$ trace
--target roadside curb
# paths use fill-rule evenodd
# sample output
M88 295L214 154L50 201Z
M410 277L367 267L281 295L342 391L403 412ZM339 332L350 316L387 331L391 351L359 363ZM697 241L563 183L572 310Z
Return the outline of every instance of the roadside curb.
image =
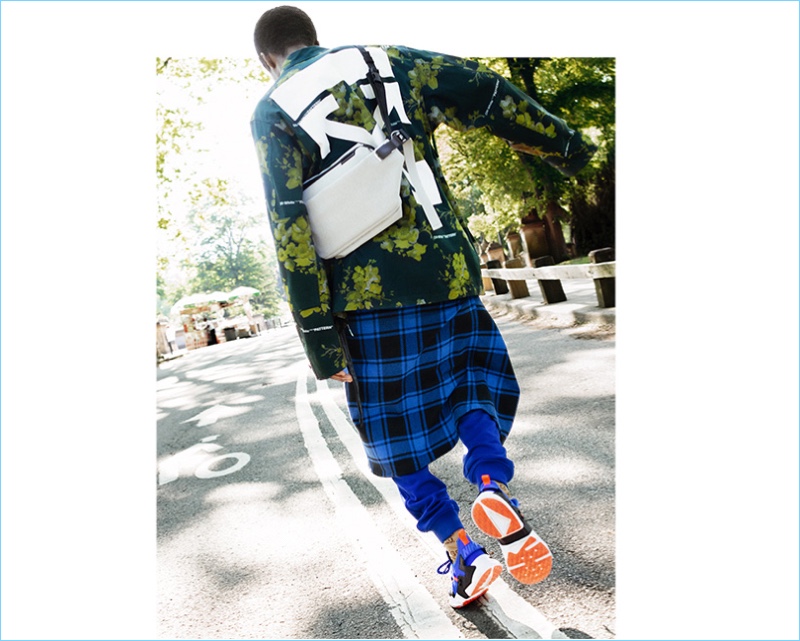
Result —
M593 324L611 326L615 327L616 315L616 308L602 308L579 303L564 302L547 305L542 302L527 298L513 299L510 294L497 295L489 294L480 297L489 311L508 314L516 318L527 320L534 320L540 323L557 327L564 327Z

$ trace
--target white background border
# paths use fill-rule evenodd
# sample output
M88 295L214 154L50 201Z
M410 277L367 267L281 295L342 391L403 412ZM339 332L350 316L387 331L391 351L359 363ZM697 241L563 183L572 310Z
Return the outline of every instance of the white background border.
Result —
M798 4L791 2L305 2L323 44L398 43L461 55L616 56L618 97L618 499L619 638L756 639L797 638L798 569L797 376L798 106ZM155 638L155 499L152 337L154 242L154 56L252 56L252 26L271 2L2 2L2 538L2 637L7 638Z

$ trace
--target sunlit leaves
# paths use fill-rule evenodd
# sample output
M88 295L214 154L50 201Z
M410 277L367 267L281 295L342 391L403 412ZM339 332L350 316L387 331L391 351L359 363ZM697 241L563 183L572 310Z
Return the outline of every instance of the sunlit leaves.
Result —
M442 168L463 213L468 216L470 229L477 235L496 240L504 231L517 228L522 217L534 210L543 215L550 201L560 202L564 206L587 193L595 193L591 186L602 175L607 179L606 165L612 160L615 140L615 66L613 58L493 59L478 59L481 65L505 76L540 103L547 111L561 118L600 147L589 167L580 174L580 180L565 178L550 166L531 156L521 157L501 141L482 130L459 133L450 128L440 127L435 132L442 157ZM503 97L501 101L503 116L546 135L552 135L556 132L537 122L537 115L511 97Z
M184 294L199 291L225 290L241 284L253 286L263 292L253 303L276 312L278 298L275 279L274 251L270 239L265 237L263 202L246 202L234 184L238 178L215 166L203 113L220 95L241 95L243 90L258 97L266 90L269 80L257 60L158 57L155 61L157 99L156 110L156 164L158 251L157 264L161 313L166 313L172 302ZM248 121L242 118L242 128L246 130Z

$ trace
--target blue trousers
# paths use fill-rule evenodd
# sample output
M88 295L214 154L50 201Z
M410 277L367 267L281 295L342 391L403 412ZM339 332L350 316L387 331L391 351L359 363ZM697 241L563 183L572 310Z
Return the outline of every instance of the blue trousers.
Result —
M418 530L425 532L432 531L442 542L464 526L459 517L459 505L449 497L446 485L431 473L427 466L410 474L391 478L398 487L408 510L416 519ZM463 461L464 478L478 486L482 475L487 474L494 480L507 484L513 476L514 466L500 440L500 432L494 419L483 410L474 410L464 415L458 423L459 438L467 448Z

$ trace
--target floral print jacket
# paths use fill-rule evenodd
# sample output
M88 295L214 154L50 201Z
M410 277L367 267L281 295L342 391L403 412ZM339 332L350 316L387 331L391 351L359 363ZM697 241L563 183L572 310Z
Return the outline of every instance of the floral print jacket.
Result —
M404 176L401 188L403 215L400 220L342 259L322 260L315 251L302 195L303 183L337 161L354 144L320 132L320 127L303 126L305 116L327 99L326 121L360 126L373 131L379 110L360 68L367 69L355 47L327 49L315 46L298 50L289 55L281 75L258 104L250 122L263 177L268 212L286 295L307 355L317 378L328 378L347 365L334 317L360 310L373 310L439 302L483 294L478 255L472 238L445 182L432 136L440 122L460 130L486 126L493 134L519 145L570 176L587 164L595 147L504 78L478 63L440 54L397 46L370 48L385 81L391 121L401 123L414 142L415 158L443 226L433 231ZM319 63L338 54L337 65Z

